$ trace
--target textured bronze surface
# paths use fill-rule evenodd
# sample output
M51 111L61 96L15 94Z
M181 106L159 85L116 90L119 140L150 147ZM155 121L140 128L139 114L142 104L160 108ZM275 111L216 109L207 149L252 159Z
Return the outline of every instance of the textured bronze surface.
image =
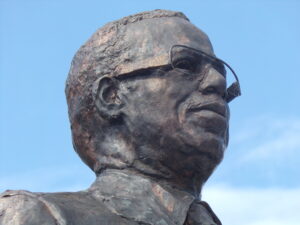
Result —
M78 51L74 57L66 84L66 94L74 148L84 162L95 172L97 179L88 190L72 193L34 193L26 191L7 191L2 194L0 200L0 224L6 225L17 224L70 224L75 225L92 224L135 224L172 225L221 224L208 205L200 199L201 188L216 167L221 161L228 142L228 132L229 110L226 98L226 76L223 61L216 59L210 42L207 35L193 25L182 13L163 10L155 10L134 15L109 23L97 31ZM203 56L186 48L170 53L173 45L182 45L204 52Z

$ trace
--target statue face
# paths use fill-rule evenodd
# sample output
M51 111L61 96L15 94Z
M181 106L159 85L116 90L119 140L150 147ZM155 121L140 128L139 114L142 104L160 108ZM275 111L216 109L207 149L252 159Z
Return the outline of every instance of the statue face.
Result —
M186 159L188 163L196 164L200 163L197 157L206 160L206 163L213 167L221 161L227 142L227 137L229 113L227 102L225 101L226 85L226 79L223 65L193 52L184 50L174 52L172 62L173 66L157 68L153 71L147 70L143 74L124 81L121 86L126 95L125 120L136 143L136 146L149 146L154 152L147 149L139 153L144 157L156 160L166 161L174 164L174 160L181 160L183 164Z
M123 90L126 94L125 120L136 146L142 148L138 152L140 158L152 159L153 162L160 161L164 164L170 163L171 168L175 162L181 161L182 166L177 167L182 169L188 166L195 165L200 171L207 170L211 171L221 160L228 141L228 129L229 109L225 99L226 89L226 77L224 66L221 61L213 60L214 54L209 40L204 33L187 21L175 18L169 18L160 22L156 20L145 20L128 28L128 33L125 37L132 35L136 38L128 38L129 45L135 50L132 54L137 54L133 58L137 59L136 63L132 60L130 65L119 70L128 71L133 68L138 68L142 69L143 65L157 69L144 69L143 72L136 71L132 73L136 75L122 83ZM179 44L194 48L204 52L204 55L183 47L173 48L171 47ZM201 167L208 164L209 169ZM159 56L155 55L156 51Z
M221 60L215 58L211 44L206 34L184 19L176 17L164 17L140 20L119 28L117 33L114 29L101 33L96 33L85 46L85 51L79 55L80 63L73 63L75 73L78 69L94 68L89 72L96 78L94 72L101 71L102 75L94 81L92 91L95 105L98 112L95 117L91 117L91 112L82 107L81 117L77 124L81 123L84 116L87 126L96 134L88 149L80 141L77 145L82 151L85 160L97 171L109 167L123 168L137 163L148 170L162 172L168 166L166 170L181 171L186 170L186 174L193 172L203 172L202 178L206 179L221 160L228 140L228 122L229 112L227 104L234 95L226 95L226 77L224 65L228 65ZM95 126L95 120L99 121L100 126ZM81 129L74 129L73 134ZM109 52L104 51L108 45ZM92 63L84 64L91 59ZM84 53L90 51L91 56ZM234 91L236 86L229 89Z
M126 73L115 76L120 80L118 97L121 104L123 119L127 128L130 141L137 154L137 158L145 164L155 170L161 170L160 164L174 171L184 171L185 175L192 173L201 173L202 180L206 180L216 166L222 159L228 140L228 128L229 112L226 85L226 73L223 61L215 58L210 42L205 34L185 20L169 18L161 24L154 20L146 20L127 28L128 33L140 38L136 42L138 46L134 47L133 38L128 38L128 45L132 47L128 54L137 61L131 60L127 66L121 66L117 69ZM136 52L132 50L139 46L143 47ZM111 95L110 99L114 99L116 95ZM159 57L154 55L158 51ZM158 25L162 29L157 29Z

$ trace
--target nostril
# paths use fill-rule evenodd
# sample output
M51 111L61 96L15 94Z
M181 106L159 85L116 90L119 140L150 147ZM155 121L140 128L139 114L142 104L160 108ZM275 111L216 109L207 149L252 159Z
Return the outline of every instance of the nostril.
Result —
M218 92L215 87L208 87L204 89L204 94L209 94L218 93Z
M213 86L209 86L209 87L203 89L202 92L202 93L207 95L208 94L215 94L219 95L223 98L227 97L226 96L226 91L223 91L223 89Z

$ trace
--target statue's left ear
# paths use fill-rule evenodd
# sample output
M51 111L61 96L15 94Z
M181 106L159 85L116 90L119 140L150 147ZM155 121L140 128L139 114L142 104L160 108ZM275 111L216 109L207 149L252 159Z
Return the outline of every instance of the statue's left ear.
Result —
M113 78L107 76L103 76L94 82L93 86L93 90L94 100L96 107L101 115L109 119L116 118L120 115L123 105L119 97L119 81Z

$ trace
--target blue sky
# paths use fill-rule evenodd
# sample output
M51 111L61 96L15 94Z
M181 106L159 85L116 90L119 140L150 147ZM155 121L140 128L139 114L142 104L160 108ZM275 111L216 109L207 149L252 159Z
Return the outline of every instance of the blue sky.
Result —
M224 224L266 225L273 224L297 225L300 220L298 213L300 206L300 87L299 69L300 59L300 1L283 0L239 1L166 1L161 0L143 1L114 1L28 0L0 0L0 191L7 189L27 189L33 191L74 191L87 188L94 181L94 175L81 161L72 148L64 89L65 81L70 65L71 60L77 49L100 27L108 22L137 12L155 9L168 9L184 12L193 23L208 34L213 44L216 55L226 61L233 67L240 78L243 96L231 102L230 142L224 160L207 183L203 192L203 198L209 202Z

